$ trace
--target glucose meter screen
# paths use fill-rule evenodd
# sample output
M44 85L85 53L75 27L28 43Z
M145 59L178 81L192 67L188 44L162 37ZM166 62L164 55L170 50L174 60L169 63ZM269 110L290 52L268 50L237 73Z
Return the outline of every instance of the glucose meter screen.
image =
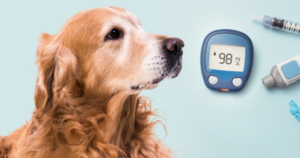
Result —
M246 48L242 46L227 45L217 44L211 44L210 48L209 59L209 69L220 70L226 71L230 71L243 72L244 70L245 60Z

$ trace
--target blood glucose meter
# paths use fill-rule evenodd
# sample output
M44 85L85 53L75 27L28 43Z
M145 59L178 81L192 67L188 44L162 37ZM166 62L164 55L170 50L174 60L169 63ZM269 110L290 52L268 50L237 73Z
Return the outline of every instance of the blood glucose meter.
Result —
M233 92L240 91L246 84L252 69L253 58L254 54L253 49L253 45L251 39L245 34L241 32L233 30L217 30L208 34L204 40L202 47L201 53L201 57L200 62L203 79L207 87L212 90L216 90L222 92Z

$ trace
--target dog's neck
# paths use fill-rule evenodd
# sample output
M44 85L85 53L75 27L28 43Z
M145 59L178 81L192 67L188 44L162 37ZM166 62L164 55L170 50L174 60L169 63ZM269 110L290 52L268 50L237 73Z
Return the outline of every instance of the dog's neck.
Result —
M107 115L109 120L109 124L106 128L105 131L109 142L118 146L123 145L126 141L130 139L131 136L134 131L135 115L138 102L138 94L133 95L129 95L125 93L121 92L120 92L111 97L108 102L105 106L107 106Z
M23 147L20 155L29 155L37 157L43 157L52 150L53 154L62 152L65 153L73 153L73 155L82 155L83 158L92 153L101 155L103 157L116 157L120 155L133 155L133 157L139 157L142 155L149 155L146 157L152 157L157 151L156 155L167 155L163 152L171 152L160 145L153 132L154 127L159 121L150 121L150 116L158 116L155 111L151 111L151 101L144 97L141 97L137 94L131 95L125 92L121 92L99 96L95 95L86 95L86 93L76 97L68 93L72 91L60 90L54 90L52 95L45 95L42 90L37 86L35 96L36 107L31 120L26 126L22 138ZM158 147L164 149L163 151L158 151Z
M53 94L53 97L49 103L50 105L44 109L35 109L34 116L35 127L37 130L39 126L44 125L48 121L53 122L50 124L55 124L51 130L54 134L59 131L63 131L66 138L64 143L69 144L79 144L83 143L84 139L91 139L90 137L104 143L104 142L115 145L120 148L123 148L134 132L135 117L138 103L138 94L131 95L124 92L120 92L112 94L100 95L92 97L86 97L85 95L75 98L70 97L61 101L59 98L66 98L66 96L60 97L65 94Z

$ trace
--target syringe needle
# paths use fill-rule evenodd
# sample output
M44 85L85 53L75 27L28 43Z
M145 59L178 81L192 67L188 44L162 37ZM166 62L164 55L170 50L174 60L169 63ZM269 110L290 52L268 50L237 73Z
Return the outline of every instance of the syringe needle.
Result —
M258 17L254 16L251 16L252 19L258 22L262 23L263 22L263 18Z

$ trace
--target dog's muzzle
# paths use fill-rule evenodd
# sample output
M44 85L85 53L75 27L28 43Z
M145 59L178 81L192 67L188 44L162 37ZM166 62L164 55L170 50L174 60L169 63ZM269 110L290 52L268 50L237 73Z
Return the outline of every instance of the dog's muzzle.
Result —
M154 79L149 82L131 86L131 89L135 90L139 90L145 88L153 86L151 85L156 85L160 82L166 78L174 78L178 76L182 68L182 58L183 52L182 48L184 47L184 43L181 39L177 38L169 38L162 42L161 54L152 58L150 63L148 65L149 67L149 71L151 71L151 73L156 75L156 78Z

